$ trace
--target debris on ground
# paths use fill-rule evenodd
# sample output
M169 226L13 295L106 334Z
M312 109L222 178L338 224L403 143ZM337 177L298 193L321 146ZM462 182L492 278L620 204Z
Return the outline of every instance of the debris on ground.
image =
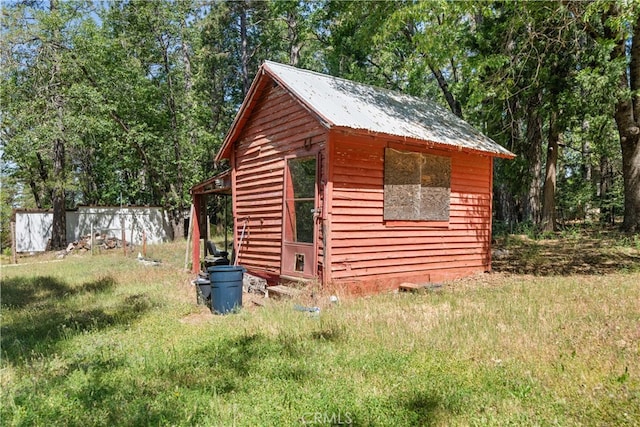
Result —
M266 297L267 295L267 282L265 279L246 273L245 273L243 277L243 287L247 293L255 293L260 294Z
M68 244L67 249L56 252L56 257L60 259L74 251L83 252L91 251L92 247L92 241L91 234L80 237L81 238ZM93 245L94 249L106 250L122 248L123 246L123 240L115 237L104 234L96 233L93 239ZM129 242L125 242L127 249L130 250L134 246Z
M438 291L443 289L443 285L438 283L423 283L419 284L406 282L399 285L398 290L404 292L417 292L434 291Z
M161 262L160 260L156 260L143 257L141 253L138 253L137 259L140 264L147 266L158 266L162 263Z
M294 305L294 310L302 312L305 312L312 316L319 316L320 314L320 308L318 307L310 307L302 306L298 304Z

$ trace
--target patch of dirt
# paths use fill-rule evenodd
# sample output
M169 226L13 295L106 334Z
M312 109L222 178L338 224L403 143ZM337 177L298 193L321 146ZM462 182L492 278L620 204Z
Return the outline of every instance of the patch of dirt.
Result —
M198 325L210 322L216 315L213 314L208 306L204 305L198 305L198 311L190 314L180 319L181 323L192 325ZM242 301L242 311L254 311L270 303L270 300L258 294L243 292ZM197 301L195 286L189 284L190 289L189 298L195 305Z
M196 313L192 313L179 320L182 323L192 325L199 325L204 323L208 323L212 319L213 315L206 307L202 307L200 311Z

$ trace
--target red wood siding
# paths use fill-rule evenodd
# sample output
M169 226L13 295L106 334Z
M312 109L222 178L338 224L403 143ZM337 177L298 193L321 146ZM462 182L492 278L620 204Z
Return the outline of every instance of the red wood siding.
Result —
M363 282L364 286L375 290L392 287L404 281L438 281L484 271L490 268L491 206L492 158L452 151L428 150L377 139L373 137L350 136L332 133L332 178L333 188L331 212L331 279L335 282ZM388 145L406 151L421 151L436 155L452 157L450 220L431 224L419 223L386 224L383 219L384 148Z
M236 232L235 238L238 243L242 231L243 223L247 223L244 240L239 255L239 263L252 271L259 271L278 276L280 272L282 233L283 187L285 157L291 155L306 156L316 153L324 147L327 136L325 128L308 113L300 104L278 86L269 85L261 94L233 148L233 168L234 213ZM312 145L305 147L305 139L308 145L309 137Z

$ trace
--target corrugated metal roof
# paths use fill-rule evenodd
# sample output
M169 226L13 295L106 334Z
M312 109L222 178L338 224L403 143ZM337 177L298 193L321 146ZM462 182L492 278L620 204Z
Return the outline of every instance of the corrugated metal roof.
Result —
M321 118L328 127L342 127L428 141L491 154L503 157L514 157L514 154L479 132L466 122L432 101L331 76L265 60L264 70L274 78Z

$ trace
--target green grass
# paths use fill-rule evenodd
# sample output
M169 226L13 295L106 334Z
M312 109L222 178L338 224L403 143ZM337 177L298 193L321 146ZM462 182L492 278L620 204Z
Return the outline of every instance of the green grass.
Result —
M190 275L183 273L184 243L150 247L150 256L163 259L162 267L145 267L117 252L97 256L73 255L61 261L2 268L2 300L1 425L197 425L226 426L351 424L388 426L445 425L637 425L640 420L640 272L632 267L603 274L569 275L493 274L452 282L439 291L420 294L385 294L364 298L341 297L340 304L332 306L325 296L297 301L275 301L260 309L247 303L238 315L214 316L195 304L195 291L189 283ZM292 309L295 302L322 306L319 318ZM20 262L45 260L47 256Z

